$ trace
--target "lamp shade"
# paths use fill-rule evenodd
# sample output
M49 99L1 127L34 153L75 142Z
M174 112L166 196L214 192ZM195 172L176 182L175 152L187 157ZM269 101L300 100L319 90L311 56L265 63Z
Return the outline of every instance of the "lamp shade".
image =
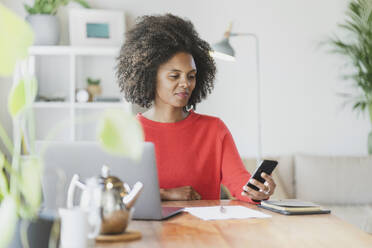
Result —
M219 42L212 45L212 50L213 48L212 55L213 56L224 60L235 61L235 52L229 42L229 38L225 38Z

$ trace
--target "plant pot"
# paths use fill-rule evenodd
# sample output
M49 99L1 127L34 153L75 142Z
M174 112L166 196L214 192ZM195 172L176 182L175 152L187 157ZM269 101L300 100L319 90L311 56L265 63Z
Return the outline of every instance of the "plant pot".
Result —
M90 102L94 100L96 96L100 95L102 93L102 89L100 85L88 85L87 90L88 91L90 96L89 95L89 100Z
M22 248L21 234L22 230L22 225L26 225L27 229L27 236L29 248L48 248L49 244L50 236L55 219L53 214L47 213L41 213L36 220L31 221L25 220L20 219L17 224L15 232L12 240L8 247L9 248ZM54 242L58 243L58 237ZM60 223L58 222L55 224L57 225Z
M30 24L35 34L34 45L56 45L59 43L60 35L60 31L59 22L57 17L53 15L40 14L37 14L33 15L29 15L25 18Z

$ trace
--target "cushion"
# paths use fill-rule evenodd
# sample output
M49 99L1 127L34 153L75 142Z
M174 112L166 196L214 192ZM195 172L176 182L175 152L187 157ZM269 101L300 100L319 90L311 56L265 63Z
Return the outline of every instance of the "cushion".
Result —
M276 181L278 181L276 186L281 188L276 190L280 190L283 192L280 196L281 199L290 198L295 198L294 185L294 173L293 156L287 155L284 156L281 156L276 159L274 156L273 159L278 161L278 165L276 169L274 171L274 176L277 175Z
M299 155L295 155L295 165L294 167L295 181L294 185L295 189L296 198L306 200L313 201L318 203L333 204L363 204L372 203L372 196L371 192L372 188L372 156L358 157L342 157Z
M372 233L372 204L365 204L361 205L323 205L321 206L327 209L330 209L334 215L345 221L354 225L360 229L368 233Z

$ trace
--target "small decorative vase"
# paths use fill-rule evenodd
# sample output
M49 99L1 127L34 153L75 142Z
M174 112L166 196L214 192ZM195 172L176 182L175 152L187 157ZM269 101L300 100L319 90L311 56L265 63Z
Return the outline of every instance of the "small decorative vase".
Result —
M34 44L35 45L56 45L59 43L60 35L60 31L59 22L57 17L53 15L39 14L35 14L33 15L29 15L25 18L30 24L33 29L35 35Z
M94 101L95 97L101 94L102 93L102 89L100 85L88 85L87 90L88 91L90 96L89 99L90 103L92 101Z

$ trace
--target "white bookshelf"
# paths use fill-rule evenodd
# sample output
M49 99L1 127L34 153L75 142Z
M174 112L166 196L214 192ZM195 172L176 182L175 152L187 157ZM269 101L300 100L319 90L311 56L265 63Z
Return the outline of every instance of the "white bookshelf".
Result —
M92 46L88 46L84 47L80 46L33 46L29 48L29 55L70 55L74 56L81 55L89 55L96 56L100 55L105 56L117 56L120 50L120 47L112 46L113 47Z
M132 105L126 101L114 102L90 102L84 103L76 102L75 97L75 93L77 89L86 87L85 79L88 76L101 79L101 86L103 90L103 96L120 97L119 87L116 84L114 68L115 60L119 53L121 47L86 46L88 47L76 46L31 46L29 50L28 64L30 68L30 72L34 73L39 83L39 93L44 96L53 96L57 94L63 95L64 101L36 101L33 105L36 118L36 140L44 140L50 130L56 123L61 122L67 123L61 132L55 136L55 140L67 140L71 141L80 140L95 140L94 132L96 123L80 124L75 120L84 115L98 114L109 108L121 108L132 112ZM105 95L106 91L110 95Z
M130 104L126 105L120 102L118 103L94 102L96 103L76 103L75 106L76 108L83 109L99 109L116 108L122 108L126 110L130 110Z
M60 102L36 102L32 105L35 109L50 108L70 108L72 107L76 109L97 109L118 108L123 108L126 110L130 110L130 107L129 109L127 108L131 105L127 105L122 102L115 102L111 103L103 102L96 102L80 103Z
M35 102L33 105L33 106L35 109L40 108L38 109L45 108L70 108L71 106L71 104L67 102Z

